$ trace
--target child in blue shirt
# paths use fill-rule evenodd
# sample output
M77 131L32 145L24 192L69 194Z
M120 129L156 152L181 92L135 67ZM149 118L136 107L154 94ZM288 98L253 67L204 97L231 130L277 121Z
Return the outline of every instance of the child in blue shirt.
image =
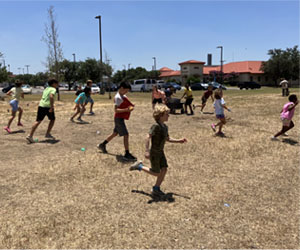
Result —
M86 99L90 96L91 92L91 88L87 87L86 87L83 92L79 94L77 98L75 100L75 105L74 110L76 110L75 114L69 119L71 120L69 121L74 122L74 118L79 114L79 117L76 119L80 122L84 122L83 121L81 118L81 117L84 113L86 109L85 108L86 104Z

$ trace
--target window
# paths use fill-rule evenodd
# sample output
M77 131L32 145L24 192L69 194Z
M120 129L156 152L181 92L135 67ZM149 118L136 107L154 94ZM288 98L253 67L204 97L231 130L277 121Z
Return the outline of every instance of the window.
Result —
M188 69L186 68L188 67L183 67L184 70Z
M268 81L268 77L265 77L265 81L267 82Z
M259 75L258 77L258 82L262 81L261 80L261 77Z
M253 76L250 76L250 80L252 83L253 79Z
M199 67L194 67L194 69L199 69Z

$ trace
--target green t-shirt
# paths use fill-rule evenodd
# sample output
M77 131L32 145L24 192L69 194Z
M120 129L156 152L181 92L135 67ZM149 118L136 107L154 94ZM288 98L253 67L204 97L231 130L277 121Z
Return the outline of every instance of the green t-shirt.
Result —
M169 136L168 132L168 128L167 125L159 123L157 123L151 126L149 133L151 136L151 152L163 152L164 147L165 143Z
M55 98L56 90L56 89L52 87L48 87L43 91L42 100L41 98L39 106L41 107L45 107L49 108L51 107L50 100L50 94L53 94Z

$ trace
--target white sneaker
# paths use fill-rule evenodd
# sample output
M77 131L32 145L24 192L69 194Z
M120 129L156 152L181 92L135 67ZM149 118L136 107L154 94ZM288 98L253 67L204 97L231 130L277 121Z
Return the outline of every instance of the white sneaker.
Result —
M280 140L276 137L272 136L271 139L273 141L277 141Z
M141 169L139 168L142 163L143 166L142 161L137 161L132 165L131 166L129 169L130 171L139 170Z
M26 140L30 143L34 143L35 142L33 138L32 137L28 135L26 138Z

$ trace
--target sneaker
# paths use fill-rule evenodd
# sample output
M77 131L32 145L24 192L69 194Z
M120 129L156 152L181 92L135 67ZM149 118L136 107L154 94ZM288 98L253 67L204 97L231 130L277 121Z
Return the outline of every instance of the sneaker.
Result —
M123 158L126 160L131 161L135 161L138 159L131 154L129 153L127 154L125 154Z
M152 195L157 196L162 196L166 194L162 191L161 191L159 187L158 188L154 188L154 186L152 190Z
M12 132L10 128L6 126L5 128L4 126L4 130L5 130L9 133L11 133Z
M33 138L32 137L28 135L26 138L26 140L30 143L34 143L35 142Z
M77 121L82 122L84 122L81 118L77 118Z
M131 166L129 169L130 171L139 170L140 170L140 165L144 165L142 163L142 161L137 161L132 165Z
M217 133L216 134L216 135L221 137L225 137L225 134L223 132L219 132Z
M46 138L55 140L55 137L50 134L46 134L45 137Z
M22 126L23 128L23 124L20 122L16 125L18 126Z
M88 113L91 115L95 115L96 114L92 111Z
M193 104L192 106L194 111L196 108L196 106Z
M211 124L211 127L214 132L216 132L216 128L215 124Z
M286 133L282 134L282 136L289 136L287 135L289 134Z
M98 145L98 147L103 153L107 153L106 146L106 145L102 143Z
M72 118L69 119L71 120L69 121L74 122L74 119Z
M273 141L277 141L280 140L276 137L272 136L271 139Z

